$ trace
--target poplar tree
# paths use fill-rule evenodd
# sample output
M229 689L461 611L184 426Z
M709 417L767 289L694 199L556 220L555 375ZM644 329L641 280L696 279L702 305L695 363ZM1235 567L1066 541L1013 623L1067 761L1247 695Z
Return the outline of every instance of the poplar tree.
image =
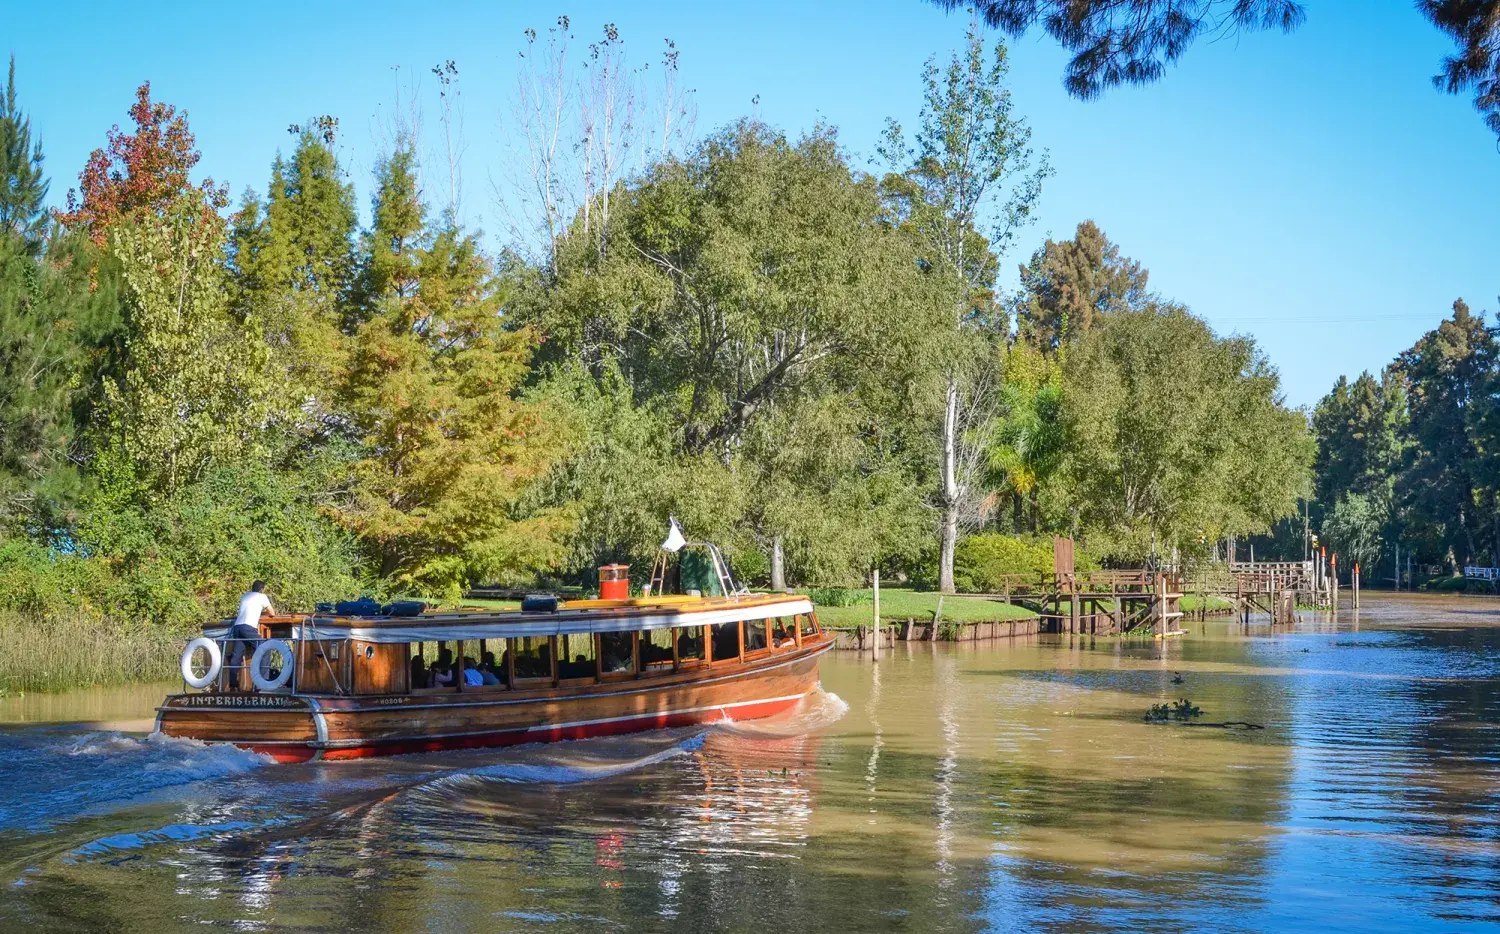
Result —
M119 375L104 386L102 429L108 434L106 458L124 458L113 468L126 470L148 493L167 498L201 477L210 464L219 459L251 460L259 455L258 437L267 413L264 346L246 336L228 313L228 274L223 265L226 231L222 218L205 204L201 193L189 189L159 212L146 212L111 229L110 250L120 264L126 333Z
M942 372L943 400L937 504L940 512L939 590L954 592L954 557L961 526L979 512L972 505L984 460L982 443L971 442L986 421L986 351L966 336L978 326L995 325L994 284L998 260L1029 221L1044 179L1051 173L1046 159L1033 156L1028 125L1015 111L1008 85L1008 55L1004 44L997 42L990 62L977 27L970 26L964 47L941 71L930 58L923 71L924 101L915 138L909 144L900 125L890 120L880 152L897 170L883 184L897 219L919 245L924 264L948 296L950 342L937 351L933 366Z
M353 494L339 518L370 548L382 576L399 585L453 594L479 581L515 580L556 560L565 519L559 511L541 510L523 519L513 518L515 503L561 452L561 442L536 408L517 400L516 392L527 375L535 343L529 330L506 328L503 289L475 237L449 223L435 231L427 227L412 147L403 144L380 165L371 229L365 238L360 288L363 302L345 393L348 415L358 436Z

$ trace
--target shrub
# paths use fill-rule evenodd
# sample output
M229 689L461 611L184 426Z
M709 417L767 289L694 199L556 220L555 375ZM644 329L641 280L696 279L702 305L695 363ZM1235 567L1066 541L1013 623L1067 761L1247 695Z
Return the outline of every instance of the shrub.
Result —
M850 588L836 587L825 587L812 590L809 594L811 601L817 606L846 607L868 602L872 599L868 592Z
M1053 572L1053 549L1050 539L1017 537L998 534L980 534L966 537L959 542L955 555L955 585L960 592L979 593L996 593L1005 590L1005 575L1024 575L1030 583L1039 583Z

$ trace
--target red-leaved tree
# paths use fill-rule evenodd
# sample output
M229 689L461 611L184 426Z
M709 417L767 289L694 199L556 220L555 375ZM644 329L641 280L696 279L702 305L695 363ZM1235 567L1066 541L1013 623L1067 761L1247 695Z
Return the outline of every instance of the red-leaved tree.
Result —
M141 212L161 213L177 198L193 188L188 174L201 158L186 120L186 112L179 114L174 106L150 100L150 82L145 82L136 91L136 102L128 112L136 126L135 133L124 133L117 124L108 131L106 147L94 150L81 174L79 191L68 191L66 212L56 212L61 223L86 230L92 241L103 248L112 226ZM205 179L199 189L204 197L204 211L217 211L228 201L224 189L215 187L211 179Z

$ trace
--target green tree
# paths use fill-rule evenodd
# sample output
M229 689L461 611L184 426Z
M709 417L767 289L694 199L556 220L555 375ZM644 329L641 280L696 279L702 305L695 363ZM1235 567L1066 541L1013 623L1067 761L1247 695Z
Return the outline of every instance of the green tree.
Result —
M1088 330L1100 315L1117 310L1140 309L1148 299L1147 273L1139 263L1123 256L1092 220L1079 223L1073 239L1056 242L1049 239L1020 270L1022 292L1016 313L1018 334L1042 349L1055 350L1072 338Z
M1223 536L1267 531L1276 520L1295 513L1298 498L1306 494L1314 451L1304 415L1283 406L1277 374L1248 337L1219 338L1201 321L1179 306L1152 304L1142 310L1109 314L1072 346L1064 366L1064 420L1069 434L1064 467L1073 509L1093 551L1136 558L1192 551Z
M1400 380L1386 373L1379 382L1365 371L1352 384L1342 377L1313 410L1312 424L1318 447L1314 470L1314 497L1322 510L1332 509L1348 495L1362 496L1363 502L1380 513L1383 525L1390 517L1394 505L1395 485L1403 465L1406 446L1406 403Z
M1367 569L1371 569L1380 556L1380 537L1386 518L1385 506L1372 497L1357 493L1346 493L1335 504L1322 523L1322 533L1329 546L1351 569L1356 563Z
M875 182L851 172L832 132L822 127L794 143L763 125L743 121L712 135L683 160L663 160L614 198L608 237L560 237L557 264L544 287L534 290L527 316L546 337L547 360L629 388L601 385L612 398L629 400L630 419L642 409L668 433L674 466L662 466L658 477L706 477L716 492L727 482L738 492L720 497L727 517L742 503L751 533L736 544L773 555L799 532L781 524L791 513L777 504L832 487L831 460L795 458L792 451L809 451L808 434L823 430L803 415L828 412L823 400L836 397L850 410L838 423L859 425L850 439L874 439L877 416L904 402L901 389L942 313L906 238L892 228ZM689 489L658 497L651 535L658 542L670 505L694 536L708 536L716 527L689 524L689 514L703 515L708 499L689 508L679 500ZM879 470L847 474L851 483L874 479Z
M335 393L349 350L343 330L356 270L354 240L358 222L352 189L331 150L337 121L326 116L297 129L297 146L290 159L276 158L265 206L249 193L235 221L231 242L239 315L260 333L270 349L270 361L281 396L280 409L295 435L326 434L337 419Z
M1029 222L1044 179L1051 173L1046 159L1032 156L1029 127L1016 113L1007 83L1008 53L999 41L989 56L976 28L969 29L965 48L941 72L932 58L923 70L924 100L917 131L909 145L900 124L890 120L880 152L897 170L883 185L898 221L919 245L921 257L950 308L946 331L953 339L936 351L943 363L938 504L940 515L939 589L950 593L954 589L953 564L960 528L971 510L981 458L977 443L966 442L984 422L987 350L968 333L974 325L993 324L998 309L993 293L998 257L1007 251L1020 229Z
M259 431L266 419L265 347L238 328L228 312L227 274L223 265L226 231L222 218L204 203L203 194L189 190L159 213L148 212L112 227L110 248L120 265L126 333L118 377L105 385L101 421L110 455L123 459L148 493L167 497L199 478L215 460L257 457Z
M43 204L49 187L43 171L43 159L41 139L32 140L30 118L21 111L18 104L15 81L15 57L10 58L7 80L0 98L0 231L18 234L30 255L37 255L41 250L47 219Z
M1416 522L1427 525L1452 550L1450 560L1460 566L1477 558L1475 532L1484 529L1478 511L1480 488L1476 473L1480 453L1474 436L1472 406L1496 366L1497 346L1481 315L1473 315L1462 299L1454 303L1452 316L1397 357L1393 369L1405 385L1411 442L1411 462L1403 474L1398 494Z
M1007 495L1011 500L1013 532L1020 533L1027 530L1028 523L1023 517L1023 510L1029 505L1029 531L1034 534L1042 529L1041 495L1061 465L1067 439L1062 417L1062 387L1060 367L1027 344L1018 344L1006 356L999 412L990 427L991 438L986 453L986 485Z
M400 586L454 593L479 581L513 581L557 561L568 522L562 510L541 510L521 519L515 514L524 495L562 453L562 440L539 408L516 399L536 345L530 331L505 327L504 291L475 237L450 226L427 231L412 148L404 144L381 164L364 269L366 302L345 389L346 410L358 438L351 503L337 514L375 556L381 576Z

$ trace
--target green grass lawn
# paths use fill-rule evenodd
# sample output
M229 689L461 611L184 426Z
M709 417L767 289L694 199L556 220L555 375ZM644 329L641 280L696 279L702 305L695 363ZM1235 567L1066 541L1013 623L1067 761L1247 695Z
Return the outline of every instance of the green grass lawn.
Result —
M1232 610L1233 605L1231 601L1222 597L1211 595L1202 598L1197 594L1185 594L1180 601L1180 609L1186 613L1195 613L1203 609L1203 605L1206 601L1208 612Z
M1036 614L1022 607L980 598L947 596L943 600L943 619L950 621L974 622L1032 618ZM925 622L933 620L940 595L930 592L919 592L908 589L881 588L881 617L887 620L913 619ZM826 628L847 629L870 624L873 611L868 590L863 590L864 602L848 607L815 607L819 623Z

